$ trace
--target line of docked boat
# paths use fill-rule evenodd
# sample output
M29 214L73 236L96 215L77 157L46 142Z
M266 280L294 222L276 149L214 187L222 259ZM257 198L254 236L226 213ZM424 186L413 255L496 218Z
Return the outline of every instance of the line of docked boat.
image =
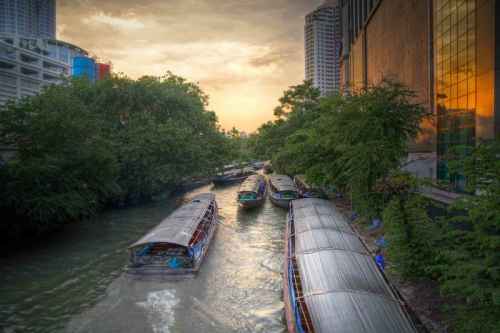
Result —
M217 186L221 186L234 184L243 182L248 176L255 174L257 170L263 169L267 162L257 161L253 161L240 164L239 165L235 164L226 165L212 180L213 184Z
M191 274L198 271L212 239L217 226L218 210L214 194L206 193L197 196L179 208L143 237L129 247L130 261L128 269L129 273L176 275ZM244 208L251 208L261 206L266 200L267 188L266 177L261 174L244 175L244 180L239 189L237 199L240 206ZM269 175L270 200L277 206L287 208L292 200L299 198L299 189L291 178L285 175ZM302 184L300 188L305 188Z
M291 202L286 229L284 280L284 297L286 321L289 333L352 333L396 333L417 332L401 300L388 283L363 243L354 232L349 224L330 201L319 199L299 199Z
M412 333L417 331L400 297L390 285L363 242L356 234L347 220L330 201L318 198L298 198L302 195L321 195L316 191L311 191L311 187L299 176L294 180L284 175L270 175L269 180L270 200L278 206L288 208L285 238L283 288L286 322L289 333ZM199 270L215 232L218 221L218 208L214 193L205 193L196 196L182 206L129 248L130 256L129 273L177 276L194 274ZM257 207L265 201L267 189L265 176L259 174L247 177L240 187L238 193L238 202L243 208Z
M214 185L219 186L229 185L243 182L248 176L255 174L255 170L250 167L244 167L246 168L231 169L223 172L215 176L212 181Z

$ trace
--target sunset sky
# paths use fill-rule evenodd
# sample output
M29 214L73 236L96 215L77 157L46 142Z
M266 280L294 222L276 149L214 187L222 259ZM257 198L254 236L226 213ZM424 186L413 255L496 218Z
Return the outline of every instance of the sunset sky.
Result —
M262 123L273 118L272 111L283 91L289 86L300 82L304 79L303 38L304 15L320 4L321 0L94 0L58 0L58 38L81 46L104 61L111 61L115 72L122 72L135 79L143 75L161 75L169 70L201 85L202 89L210 95L210 109L216 112L223 127L228 129L234 126L248 132L253 131Z

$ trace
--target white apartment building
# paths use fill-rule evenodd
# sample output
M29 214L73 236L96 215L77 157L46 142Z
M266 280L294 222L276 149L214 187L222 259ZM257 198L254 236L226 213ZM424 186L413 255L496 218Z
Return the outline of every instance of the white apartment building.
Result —
M50 84L56 84L61 83L64 78L71 75L72 60L76 56L88 55L86 51L78 47L68 43L56 40L50 39L23 38L10 36L0 34L0 106L5 104L9 99L18 99L27 96L32 96L38 94L43 87Z
M56 19L55 0L0 0L0 106L4 105L8 100L15 99L38 94L45 85L61 83L64 78L70 76L74 57L89 55L86 51L72 44L57 40L55 34Z
M337 0L327 0L325 3L306 16L305 21L305 74L306 80L312 81L314 86L318 88L323 96L338 91L340 86L340 57L342 37L341 24L341 7Z

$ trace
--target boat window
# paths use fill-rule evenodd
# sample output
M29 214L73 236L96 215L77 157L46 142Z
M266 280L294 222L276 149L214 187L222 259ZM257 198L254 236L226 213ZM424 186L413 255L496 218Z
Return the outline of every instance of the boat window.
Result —
M201 241L205 239L209 232L213 221L213 215L215 210L215 206L214 202L212 202L203 216L203 217L200 222L189 243L190 246L195 246Z

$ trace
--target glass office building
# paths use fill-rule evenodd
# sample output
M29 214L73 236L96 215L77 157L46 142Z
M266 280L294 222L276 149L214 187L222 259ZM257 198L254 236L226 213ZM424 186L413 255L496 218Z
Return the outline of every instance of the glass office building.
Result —
M438 179L450 182L454 190L464 191L465 182L459 163L457 170L450 170L451 160L462 161L471 149L482 141L493 139L498 136L499 125L498 104L495 100L498 65L498 23L496 19L498 5L493 0L434 0L433 5L434 69L435 104L437 122L437 135Z
M438 179L451 181L460 191L464 185L464 179L460 172L450 175L449 162L451 158L462 159L476 142L475 126L476 110L476 1L439 0L434 3L434 44L435 84L437 128Z

